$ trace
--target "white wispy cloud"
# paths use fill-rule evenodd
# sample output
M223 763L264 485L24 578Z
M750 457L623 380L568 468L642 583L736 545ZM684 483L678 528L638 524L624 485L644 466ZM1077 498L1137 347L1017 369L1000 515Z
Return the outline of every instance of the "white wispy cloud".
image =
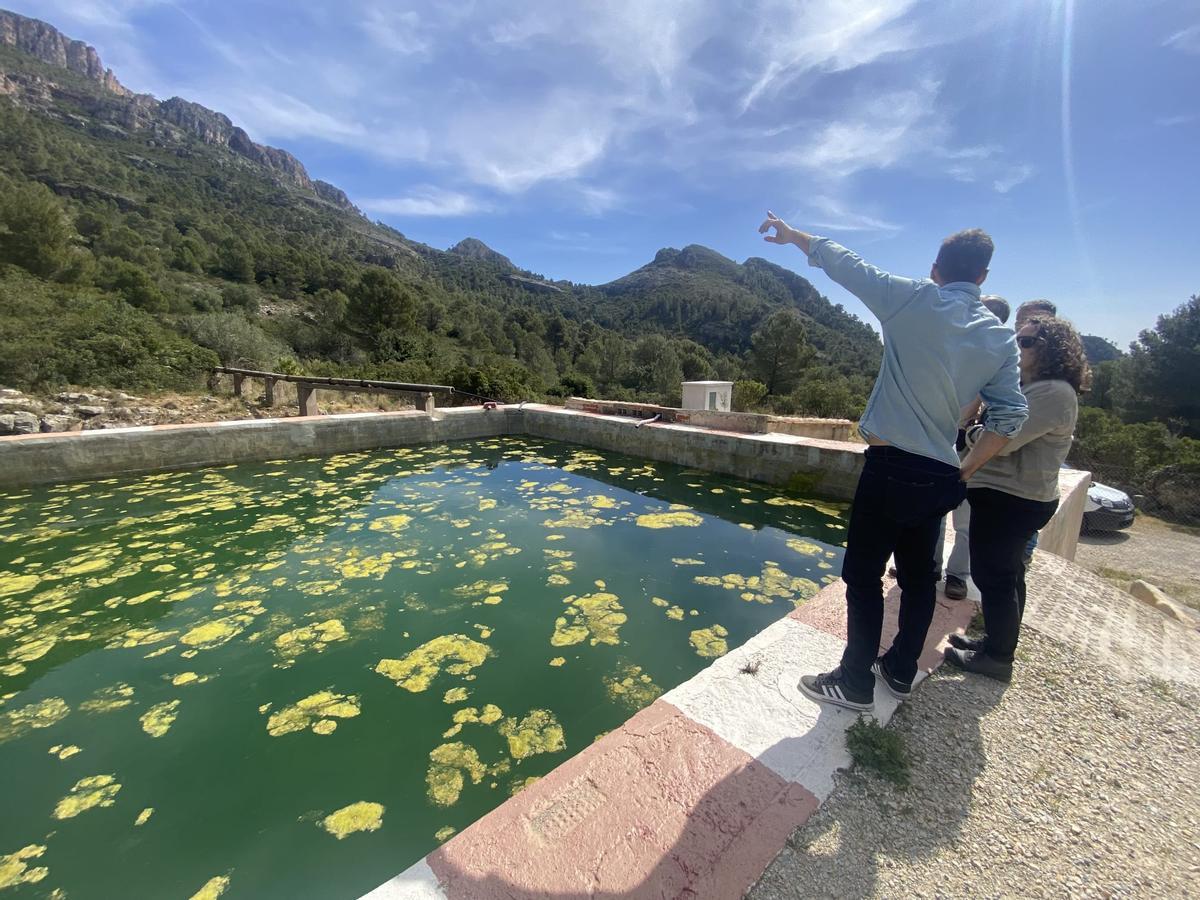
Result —
M1034 167L1026 164L1015 166L1005 174L993 180L993 187L999 193L1004 194L1033 177L1036 171Z
M900 225L858 210L851 209L846 202L829 196L818 196L811 199L803 217L805 226L827 231L840 232L895 232L901 229Z
M219 4L183 5L181 0L43 0L70 21L90 21L128 59L154 57L154 35L129 25L153 4L174 5L197 42L223 64L177 70L163 61L160 72L146 71L147 86L164 96L177 93L228 114L258 141L287 145L302 139L324 141L374 159L405 166L405 176L428 187L381 200L408 215L451 215L482 209L476 196L517 196L541 187L555 191L554 205L597 216L646 203L645 183L656 172L685 173L699 182L732 162L761 171L807 173L822 194L842 196L835 186L865 172L911 167L1006 190L1016 185L1014 165L999 147L955 146L952 111L943 107L938 69L927 53L914 65L903 56L977 28L978 11L933 9L913 0L746 0L735 7L727 0L583 0L527 0L519 5L493 0L451 4L414 0L399 7L385 0L313 0L296 11L302 26L283 29L263 10L241 17L233 29ZM887 217L828 215L829 221L864 229L887 230ZM837 99L813 85L838 81Z
M421 34L421 16L414 10L397 11L389 6L371 6L366 9L360 25L366 34L381 47L389 51L406 55L421 54L430 47L429 40Z
M1197 120L1198 116L1195 114L1177 114L1179 115L1163 116L1154 119L1154 125L1161 127L1174 127L1190 123Z
M1200 24L1196 24L1176 32L1167 37L1163 42L1163 46L1169 47L1190 54L1200 54Z
M416 188L406 196L387 198L370 198L360 201L359 205L365 210L379 214L407 217L456 217L477 213L488 209L489 205L470 195L429 185Z

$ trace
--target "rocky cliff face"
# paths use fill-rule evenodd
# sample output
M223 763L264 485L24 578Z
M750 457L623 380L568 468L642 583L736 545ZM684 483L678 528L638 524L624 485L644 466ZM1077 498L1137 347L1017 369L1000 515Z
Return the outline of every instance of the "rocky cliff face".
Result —
M300 161L284 150L255 143L225 115L179 97L160 102L147 94L134 94L119 83L110 70L104 68L95 49L81 41L69 39L50 24L0 9L0 45L10 46L49 65L68 70L86 78L110 94L115 102L88 102L89 98L72 96L77 103L90 111L94 117L132 131L148 130L190 136L210 145L222 147L275 173L281 182L311 191L322 200L349 211L359 213L343 192L331 185L312 180ZM46 104L58 93L69 93L38 76L25 73L0 71L0 95L8 95L34 105Z
M122 86L110 70L104 68L95 49L81 41L69 39L52 26L44 22L0 9L0 44L11 46L49 64L75 72L99 84L108 91L125 97L131 93Z

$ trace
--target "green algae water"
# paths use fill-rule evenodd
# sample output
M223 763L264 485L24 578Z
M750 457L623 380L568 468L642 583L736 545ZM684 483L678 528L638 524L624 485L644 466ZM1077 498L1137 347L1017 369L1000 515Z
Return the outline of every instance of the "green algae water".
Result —
M385 880L809 597L840 570L845 508L699 472L556 443L505 439L226 467L34 489L0 496L0 891L4 896L70 898L357 897Z

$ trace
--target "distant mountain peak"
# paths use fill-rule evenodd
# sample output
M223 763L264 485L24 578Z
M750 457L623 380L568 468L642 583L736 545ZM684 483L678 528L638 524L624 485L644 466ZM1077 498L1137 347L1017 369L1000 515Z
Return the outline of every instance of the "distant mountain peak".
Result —
M504 255L494 250L477 238L467 237L450 248L448 252L460 256L467 258L497 263L511 269L516 269L512 262Z
M0 46L10 47L52 67L68 71L89 81L113 97L80 98L78 87L54 84L39 76L10 78L0 69L0 91L29 106L41 106L60 93L87 100L86 110L97 119L130 131L144 130L178 140L183 133L210 145L222 147L271 171L279 180L312 192L319 200L361 215L340 189L312 179L298 159L284 150L256 143L225 115L177 96L161 102L149 95L131 93L103 65L95 49L81 41L71 39L46 22L0 9Z
M13 47L50 65L69 70L99 84L107 90L120 96L130 96L131 92L120 84L110 69L105 69L96 50L82 41L72 39L65 36L55 27L43 21L0 9L0 44Z

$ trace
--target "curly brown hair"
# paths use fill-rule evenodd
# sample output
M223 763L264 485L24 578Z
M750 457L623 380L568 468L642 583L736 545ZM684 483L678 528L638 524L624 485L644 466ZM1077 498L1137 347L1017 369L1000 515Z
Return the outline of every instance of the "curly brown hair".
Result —
M1090 374L1085 352L1080 336L1072 324L1066 320L1054 317L1035 317L1026 322L1024 327L1035 327L1040 340L1037 347L1037 362L1034 380L1062 380L1068 382L1077 393L1081 392Z

